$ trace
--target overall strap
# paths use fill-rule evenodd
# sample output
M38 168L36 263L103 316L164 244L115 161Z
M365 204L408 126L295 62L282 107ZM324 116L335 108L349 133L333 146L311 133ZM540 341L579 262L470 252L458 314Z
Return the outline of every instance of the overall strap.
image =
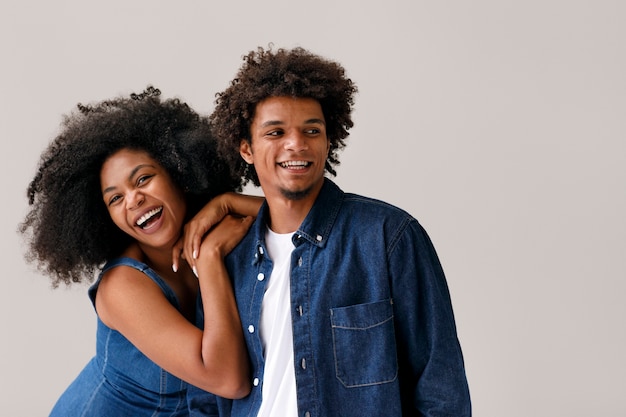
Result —
M180 307L178 299L175 293L167 283L152 269L144 263L128 257L120 257L107 262L102 269L96 282L88 289L88 294L95 308L95 298L98 287L104 274L111 269L118 266L128 266L136 269L142 272L155 282L160 288L167 299L176 309L180 311Z

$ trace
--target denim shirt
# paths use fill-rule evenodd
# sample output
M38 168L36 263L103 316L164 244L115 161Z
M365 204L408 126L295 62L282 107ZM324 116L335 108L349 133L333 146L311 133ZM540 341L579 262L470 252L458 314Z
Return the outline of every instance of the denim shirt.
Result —
M303 417L372 416L471 416L469 392L447 284L436 253L426 232L415 219L405 212L386 203L341 191L332 181L325 179L324 185L313 207L293 237L294 248L291 259L291 299L283 302L290 303L292 311L294 362L297 391L298 415ZM191 415L256 416L261 402L261 391L264 375L264 359L259 330L261 306L267 282L272 270L272 261L267 255L264 238L270 212L264 203L251 230L225 261L232 278L252 368L253 389L245 399L232 401L215 397L192 388L188 395Z

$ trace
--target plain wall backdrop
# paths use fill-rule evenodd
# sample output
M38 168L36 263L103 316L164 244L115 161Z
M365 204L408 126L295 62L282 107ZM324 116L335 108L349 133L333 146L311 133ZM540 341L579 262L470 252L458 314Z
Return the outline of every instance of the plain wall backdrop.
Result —
M215 93L226 88L246 52L271 42L280 47L301 46L342 63L359 88L352 131L335 180L343 189L388 201L407 210L423 224L436 246L448 278L476 417L626 416L626 302L626 24L626 2L619 0L508 0L444 1L398 0L242 1L234 2L137 0L96 2L74 0L3 2L0 6L0 110L2 205L1 227L2 287L0 294L0 414L13 417L46 415L60 394L95 352L95 315L84 286L52 290L48 279L23 260L24 247L16 230L27 209L25 192L43 149L58 130L63 115L83 103L141 91L150 83L161 89L164 97L178 96L203 113L211 112Z

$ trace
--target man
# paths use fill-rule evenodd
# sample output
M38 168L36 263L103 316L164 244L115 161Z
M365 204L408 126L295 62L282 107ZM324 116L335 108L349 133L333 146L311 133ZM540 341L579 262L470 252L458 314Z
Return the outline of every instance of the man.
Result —
M244 399L232 401L199 392L190 393L189 401L192 415L273 416L471 416L469 392L446 280L435 251L427 235L418 222L406 212L380 201L342 192L324 173L334 175L337 156L352 125L351 113L356 87L339 65L300 48L250 51L232 84L216 99L216 109L211 116L214 132L231 164L245 179L260 185L266 198L249 233L225 261L233 283L252 367L253 391ZM206 228L207 220L197 219Z

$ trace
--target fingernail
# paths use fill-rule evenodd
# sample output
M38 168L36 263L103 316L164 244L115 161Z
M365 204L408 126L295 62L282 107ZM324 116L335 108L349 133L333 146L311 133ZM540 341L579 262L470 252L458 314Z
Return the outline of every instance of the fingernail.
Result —
M198 274L197 270L195 266L192 267L193 272L198 279Z
M197 259L198 254L197 250L194 250L192 255L193 259Z

